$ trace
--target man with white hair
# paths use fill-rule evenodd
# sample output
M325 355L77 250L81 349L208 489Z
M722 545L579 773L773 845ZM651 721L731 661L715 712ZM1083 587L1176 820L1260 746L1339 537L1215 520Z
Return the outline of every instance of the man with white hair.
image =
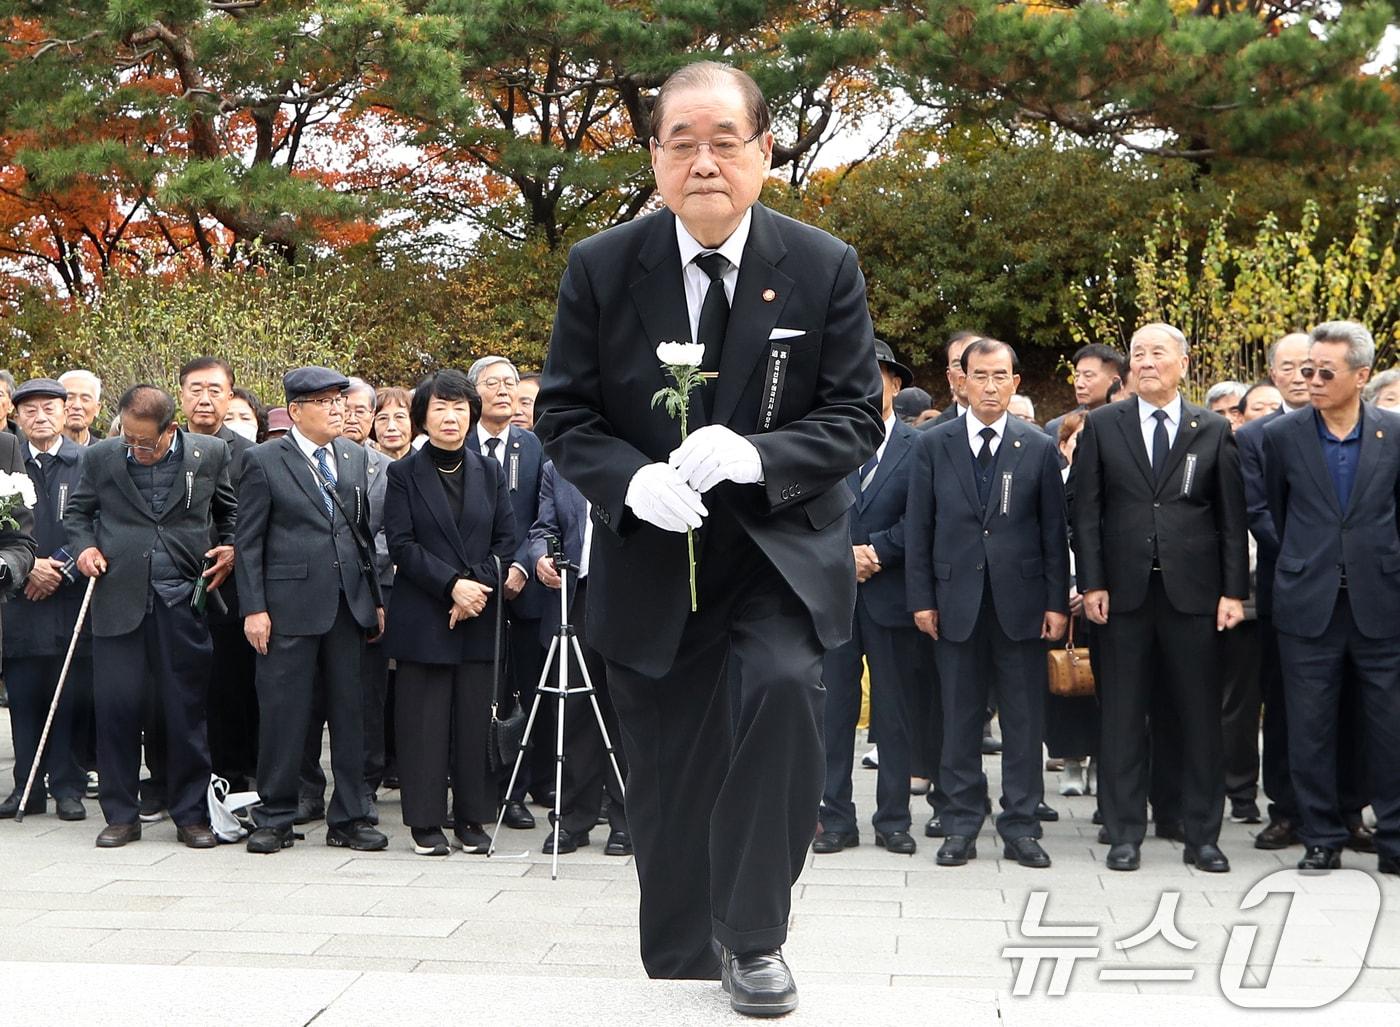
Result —
M1188 364L1187 341L1179 330L1163 323L1140 327L1131 340L1130 365L1137 387L1136 400L1108 405L1089 413L1076 452L1073 493L1077 581L1089 620L1103 627L1100 807L1111 847L1106 862L1110 870L1138 870L1145 829L1148 782L1148 719L1154 695L1168 700L1182 725L1180 763L1185 862L1207 872L1228 872L1230 863L1217 845L1224 799L1221 723L1221 680L1217 633L1240 624L1249 587L1245 503L1237 453L1228 421L1185 400L1178 390Z
M93 372L85 369L73 369L60 374L58 381L66 390L64 435L80 446L89 446L100 440L91 430L99 412L102 382Z
M1205 406L1210 410L1226 418L1233 428L1238 428L1243 422L1243 413L1239 405L1249 387L1244 384L1230 379L1213 384L1205 396Z

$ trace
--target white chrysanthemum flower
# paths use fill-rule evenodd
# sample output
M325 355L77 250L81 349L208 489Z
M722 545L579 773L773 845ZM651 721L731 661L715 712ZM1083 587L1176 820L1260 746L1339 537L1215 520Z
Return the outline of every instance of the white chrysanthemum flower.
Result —
M19 496L24 506L32 509L36 505L37 499L33 483L27 473L0 472L0 497Z
M657 357L664 366L684 366L697 367L702 364L706 347L700 343L662 342L656 348Z

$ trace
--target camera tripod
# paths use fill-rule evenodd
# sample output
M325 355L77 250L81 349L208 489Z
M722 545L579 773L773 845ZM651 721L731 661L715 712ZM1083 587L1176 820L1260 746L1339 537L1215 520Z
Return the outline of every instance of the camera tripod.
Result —
M565 557L558 539L546 535L552 560L560 579L560 623L551 640L505 794L508 798L513 792L531 738L542 699L546 694L555 696L557 701L555 761L555 798L552 818L553 834L551 880L557 880L562 810L566 702L570 696L587 695L610 763L621 793L625 794L625 786L611 739L606 727L578 637L569 619L569 573L577 571L578 567ZM492 836L487 856L493 856L504 816L503 802ZM584 684L576 687L570 684L570 653L576 660ZM557 656L556 682L553 686L546 684Z

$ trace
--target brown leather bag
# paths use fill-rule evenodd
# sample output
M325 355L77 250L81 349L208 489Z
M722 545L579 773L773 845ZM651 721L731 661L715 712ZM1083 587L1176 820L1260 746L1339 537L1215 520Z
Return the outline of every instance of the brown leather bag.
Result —
M1088 647L1074 647L1074 617L1069 618L1069 629L1065 647L1051 650L1046 654L1050 694L1068 697L1090 696L1095 694L1095 685Z

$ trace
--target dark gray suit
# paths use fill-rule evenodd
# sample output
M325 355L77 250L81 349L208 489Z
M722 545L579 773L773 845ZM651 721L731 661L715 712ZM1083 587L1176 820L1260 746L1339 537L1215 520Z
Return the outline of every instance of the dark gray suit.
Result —
M364 705L360 671L366 634L376 632L376 569L362 558L341 508L356 520L362 538L370 539L369 486L365 449L351 440L334 439L337 506L327 513L316 470L290 434L257 447L246 455L239 491L237 584L244 616L265 611L272 619L267 655L256 657L261 726L257 779L262 805L256 815L258 826L290 829L296 813L301 760L312 718L316 686L323 686L332 742L332 770L336 785L327 818L333 827L364 819L368 812L364 784Z
M101 807L109 825L137 822L143 698L149 677L163 712L167 803L173 820L181 827L208 823L206 795L211 768L206 729L206 707L212 645L205 617L192 611L187 597L169 601L157 592L152 580L155 552L162 546L182 580L194 582L212 543L232 544L237 507L229 475L230 451L221 439L182 432L178 433L177 473L160 509L153 509L132 477L131 462L119 439L102 440L89 448L83 458L81 479L63 517L74 556L93 546L101 550L109 566L94 588L91 610L94 667L100 668L100 680L94 689Z
M1035 812L1044 795L1041 766L1046 668L1041 632L1046 611L1068 613L1069 557L1064 491L1056 446L1036 427L1010 416L992 462L984 469L977 464L962 417L923 433L916 448L905 521L908 609L938 611L940 639L934 644L943 699L944 739L940 782L950 799L941 817L947 834L974 837L980 832L986 806L986 780L981 768L981 741L990 684L997 692L1003 736L1003 800L996 830L1006 840L1042 834Z
M1291 773L1300 819L1298 834L1305 844L1340 849L1350 840L1338 791L1337 756L1340 735L1353 744L1340 700L1348 672L1355 679L1363 708L1372 805L1377 815L1376 846L1383 857L1400 858L1400 531L1400 416L1364 403L1359 426L1359 455L1348 502L1343 509L1325 459L1318 433L1319 416L1311 409L1295 411L1271 422L1264 431L1265 473L1269 506L1279 543L1272 605L1283 667Z

